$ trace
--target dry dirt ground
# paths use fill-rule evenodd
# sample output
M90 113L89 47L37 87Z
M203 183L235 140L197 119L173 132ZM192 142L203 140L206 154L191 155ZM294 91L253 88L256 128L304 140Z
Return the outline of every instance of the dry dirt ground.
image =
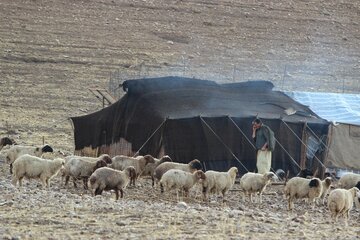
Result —
M0 0L0 137L10 135L20 144L41 145L43 141L59 149L74 151L72 129L67 117L85 114L101 109L101 103L88 91L88 87L108 88L111 73L117 70L118 81L136 77L174 75L188 76L226 82L260 79L271 80L278 90L288 90L344 92L360 93L360 2L351 0L309 1L242 1L208 0L179 1L163 0L156 1L96 0L80 1L60 0ZM356 238L359 234L359 212L352 212L352 219L347 230L341 223L333 225L327 221L328 212L322 207L313 212L305 205L291 213L287 212L280 194L265 195L266 201L259 205L253 205L239 200L238 192L231 192L226 206L219 204L206 205L196 200L187 200L187 208L161 197L146 184L142 187L127 190L125 199L117 202L108 194L94 199L82 191L63 188L56 179L51 190L40 190L34 181L20 190L11 187L8 167L1 161L0 204L1 217L0 236L24 238L120 238L208 238L284 238ZM119 95L121 90L114 90L113 95ZM281 189L270 189L271 193Z

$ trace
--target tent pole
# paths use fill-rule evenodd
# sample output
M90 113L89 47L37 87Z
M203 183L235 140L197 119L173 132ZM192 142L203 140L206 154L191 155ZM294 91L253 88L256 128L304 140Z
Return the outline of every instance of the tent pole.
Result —
M199 116L202 122L206 123L205 124L209 129L217 138L224 146L233 156L240 164L248 173L249 171L241 162L235 155L231 150L222 140L214 131L206 122L201 116Z
M243 135L254 149L256 149L254 145L252 143L247 137L244 133L238 126L232 118L228 116L228 117L233 123L236 127ZM301 168L298 164L292 157L288 151L286 151L286 150L279 141L275 138L276 141L285 152L300 170ZM273 170L275 173L274 169Z
M306 148L309 148L296 134L288 125L282 118L281 120L296 137ZM314 157L320 164L324 169L326 169L325 165L314 155Z
M166 118L159 126L150 136L145 142L133 156L134 157L136 157L139 153L141 150L153 136L163 125L167 120L169 118Z

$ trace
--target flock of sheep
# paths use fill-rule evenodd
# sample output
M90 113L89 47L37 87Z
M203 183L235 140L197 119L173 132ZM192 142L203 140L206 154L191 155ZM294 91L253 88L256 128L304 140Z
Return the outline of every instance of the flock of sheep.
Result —
M6 161L10 166L10 171L12 175L12 184L22 186L23 177L41 179L43 187L50 187L50 179L57 175L61 176L66 187L71 177L75 188L77 180L82 180L85 189L90 189L93 195L101 195L103 191L114 190L116 195L116 200L123 197L127 185L135 185L135 180L146 175L151 177L153 187L159 184L161 193L175 189L177 194L181 191L188 197L190 189L198 182L202 187L203 201L209 201L209 194L222 195L222 200L235 183L235 180L239 170L235 167L230 168L227 172L209 171L203 172L201 163L196 159L187 164L173 162L169 156L164 156L159 160L150 155L131 157L119 155L112 158L106 154L102 155L97 158L71 155L65 156L59 152L54 152L50 146L36 147L17 145L10 145L5 149ZM327 196L327 205L332 217L337 221L340 216L344 216L346 225L354 202L360 208L360 175L352 173L345 174L335 185L332 177L326 177L323 181L315 177L309 177L301 171L298 176L285 181L284 194L288 201L288 210L293 209L295 200L303 198L314 204L320 201L324 204ZM262 202L262 194L266 186L279 179L279 175L272 172L262 174L249 172L240 177L240 187L243 192L243 196L249 196L251 203L255 195Z

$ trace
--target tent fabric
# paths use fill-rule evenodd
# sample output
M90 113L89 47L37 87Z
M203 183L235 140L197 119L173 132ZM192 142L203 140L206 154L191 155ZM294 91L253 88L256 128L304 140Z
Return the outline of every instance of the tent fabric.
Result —
M250 143L251 139L251 122L257 116L275 132L275 136L299 165L304 155L300 140L292 135L297 134L301 140L304 136L304 125L308 123L319 136L327 134L328 122L317 115L307 107L297 102L282 92L273 90L273 83L266 81L256 81L226 84L219 84L215 82L190 78L174 77L128 80L123 83L123 88L126 92L125 96L115 103L97 112L88 115L77 117L71 117L74 127L75 149L79 150L86 147L97 148L114 144L124 139L130 143L135 153L148 140L147 144L141 149L140 154L151 154L156 157L162 151L170 156L174 161L186 163L196 158L203 162L206 169L221 170L225 171L232 166L236 166L243 172L247 172L236 159L237 157L250 172L255 170L256 152ZM294 173L300 171L281 147L276 147L273 157L273 169L281 168ZM154 135L154 131L165 121L162 126ZM238 126L244 134L239 131Z
M285 93L295 100L309 107L313 111L321 117L329 121L342 123L346 123L360 126L360 94L349 94L329 93L307 92L287 92Z
M327 167L332 168L340 168L345 169L360 170L360 152L359 148L360 144L360 127L356 125L344 124L338 124L336 125L331 125L329 133L331 136L330 140L329 145L328 155L325 163Z

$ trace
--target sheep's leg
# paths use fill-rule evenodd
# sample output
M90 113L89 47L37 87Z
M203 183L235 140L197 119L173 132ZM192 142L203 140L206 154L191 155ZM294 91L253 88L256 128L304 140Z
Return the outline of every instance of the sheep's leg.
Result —
M78 180L76 178L72 178L73 180L74 189L75 188L77 188L76 180Z
M252 204L253 202L253 193L250 192L250 200Z
M162 183L160 183L160 187L161 193L164 193L164 187Z
M96 188L95 191L95 197L97 195L101 195L102 191L100 188Z
M18 179L19 183L19 187L22 187L22 181L24 177L21 177Z
M292 210L292 206L293 208L292 203L293 200L291 196L289 194L288 199L288 210Z
M13 174L13 170L12 172L13 166L11 162L10 167L10 174Z
M203 196L203 201L207 201L207 187L202 186L204 187L202 188Z
M69 182L70 176L65 176L65 184L63 185L67 186L68 182Z
M226 189L222 190L222 201L224 204L225 201Z
M116 187L114 190L116 195L116 198L114 199L118 200L119 198L119 191Z
M12 183L15 187L16 185L18 180L16 176L13 176L12 181Z
M154 187L155 183L155 181L153 176L151 176L152 182L152 187Z
M87 185L88 177L83 177L83 181L84 189L87 190L88 189Z

